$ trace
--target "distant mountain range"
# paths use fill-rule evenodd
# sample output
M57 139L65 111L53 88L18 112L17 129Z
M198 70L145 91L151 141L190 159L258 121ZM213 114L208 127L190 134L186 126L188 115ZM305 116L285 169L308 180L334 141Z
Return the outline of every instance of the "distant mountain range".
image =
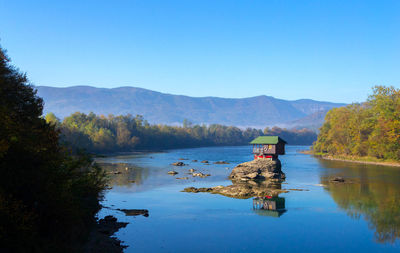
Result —
M277 124L281 127L291 128L295 127L296 128L306 128L317 131L322 125L324 121L325 116L329 109L325 109L327 110L322 110L318 111L299 119L289 122L281 124Z
M106 115L110 114L119 115L123 114L142 115L151 123L169 124L173 125L182 124L184 118L195 124L210 124L214 123L242 127L252 127L263 128L267 126L299 127L316 128L320 126L327 111L335 107L340 107L346 105L339 103L324 102L307 99L303 99L291 101L279 99L265 95L247 98L192 97L180 95L167 94L136 87L104 88L99 88L87 86L77 86L62 88L43 86L36 86L39 96L43 98L45 102L44 113L53 112L58 118L63 118L77 111L87 113L92 112Z

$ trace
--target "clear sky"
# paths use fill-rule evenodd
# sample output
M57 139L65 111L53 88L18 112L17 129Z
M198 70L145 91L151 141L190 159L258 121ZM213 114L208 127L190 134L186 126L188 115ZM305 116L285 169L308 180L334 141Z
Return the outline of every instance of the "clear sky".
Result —
M7 50L15 65L25 72L34 84L61 87L77 85L87 85L99 87L135 86L168 93L196 96L247 97L259 95L267 95L290 100L305 98L347 103L365 100L373 85L391 85L400 88L400 1L351 1L325 0L315 1L223 0L141 1L38 1L0 0L0 44Z

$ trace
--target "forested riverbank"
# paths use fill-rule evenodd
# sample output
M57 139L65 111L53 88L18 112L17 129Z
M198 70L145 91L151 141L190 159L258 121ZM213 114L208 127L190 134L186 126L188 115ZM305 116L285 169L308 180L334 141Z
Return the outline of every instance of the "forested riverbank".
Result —
M29 82L25 74L18 71L10 62L4 51L0 47L0 181L0 252L98 252L93 248L89 248L85 245L90 235L98 226L95 215L101 208L100 201L106 185L105 173L97 166L89 156L76 153L72 155L71 150L64 146L60 145L59 132L54 125L46 123L42 116L43 102Z
M142 116L122 115L118 116L110 115L106 116L93 113L86 114L77 112L60 121L54 114L50 113L46 115L47 122L56 127L61 131L61 142L75 150L83 149L89 152L99 154L122 152L129 152L141 150L161 150L175 148L206 147L207 146L228 146L245 145L255 138L262 135L278 135L292 145L310 145L315 141L317 136L315 132L307 129L285 129L274 127L272 129L266 128L264 130L252 128L242 129L237 127L214 124L208 126L204 125L195 125L185 120L181 126L155 125L149 124Z
M327 114L323 125L320 130L317 141L313 144L313 153L329 159L347 160L373 163L392 164L400 164L400 90L393 87L377 86L373 88L373 93L365 103L359 104L354 104L344 107L332 109Z

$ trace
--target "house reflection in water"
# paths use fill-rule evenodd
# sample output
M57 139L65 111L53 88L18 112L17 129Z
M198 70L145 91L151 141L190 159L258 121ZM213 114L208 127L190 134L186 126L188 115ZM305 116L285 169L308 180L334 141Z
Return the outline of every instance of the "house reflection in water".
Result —
M286 212L285 205L285 199L281 197L277 197L267 196L265 197L257 197L253 198L253 209L258 215L275 217L279 217L285 213Z

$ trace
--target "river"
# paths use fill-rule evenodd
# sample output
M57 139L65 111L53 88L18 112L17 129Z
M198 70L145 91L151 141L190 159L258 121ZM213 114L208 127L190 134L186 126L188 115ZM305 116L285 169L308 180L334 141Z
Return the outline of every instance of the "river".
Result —
M112 175L111 184L112 188L106 192L102 203L104 207L99 213L99 217L112 214L121 221L129 222L128 226L117 232L116 236L128 246L125 252L400 252L400 168L322 160L309 155L297 153L309 147L287 146L286 155L280 157L283 171L286 175L286 180L278 187L289 191L272 197L268 196L262 199L273 205L269 210L254 208L253 198L236 199L216 194L181 192L185 187L210 187L220 185L228 186L232 183L227 177L235 165L252 159L251 146L213 147L173 150L162 152L100 158L96 161L109 171L117 171L121 174ZM149 215L128 216L115 209L148 209ZM193 177L187 173L190 168L212 175L205 178ZM338 176L343 177L347 183L334 183L328 180ZM170 164L181 160L189 166L176 167ZM174 176L166 173L172 169L180 173ZM214 162L224 160L230 164L214 164ZM203 160L208 160L209 164L199 163ZM175 179L178 177L189 177L189 179Z

